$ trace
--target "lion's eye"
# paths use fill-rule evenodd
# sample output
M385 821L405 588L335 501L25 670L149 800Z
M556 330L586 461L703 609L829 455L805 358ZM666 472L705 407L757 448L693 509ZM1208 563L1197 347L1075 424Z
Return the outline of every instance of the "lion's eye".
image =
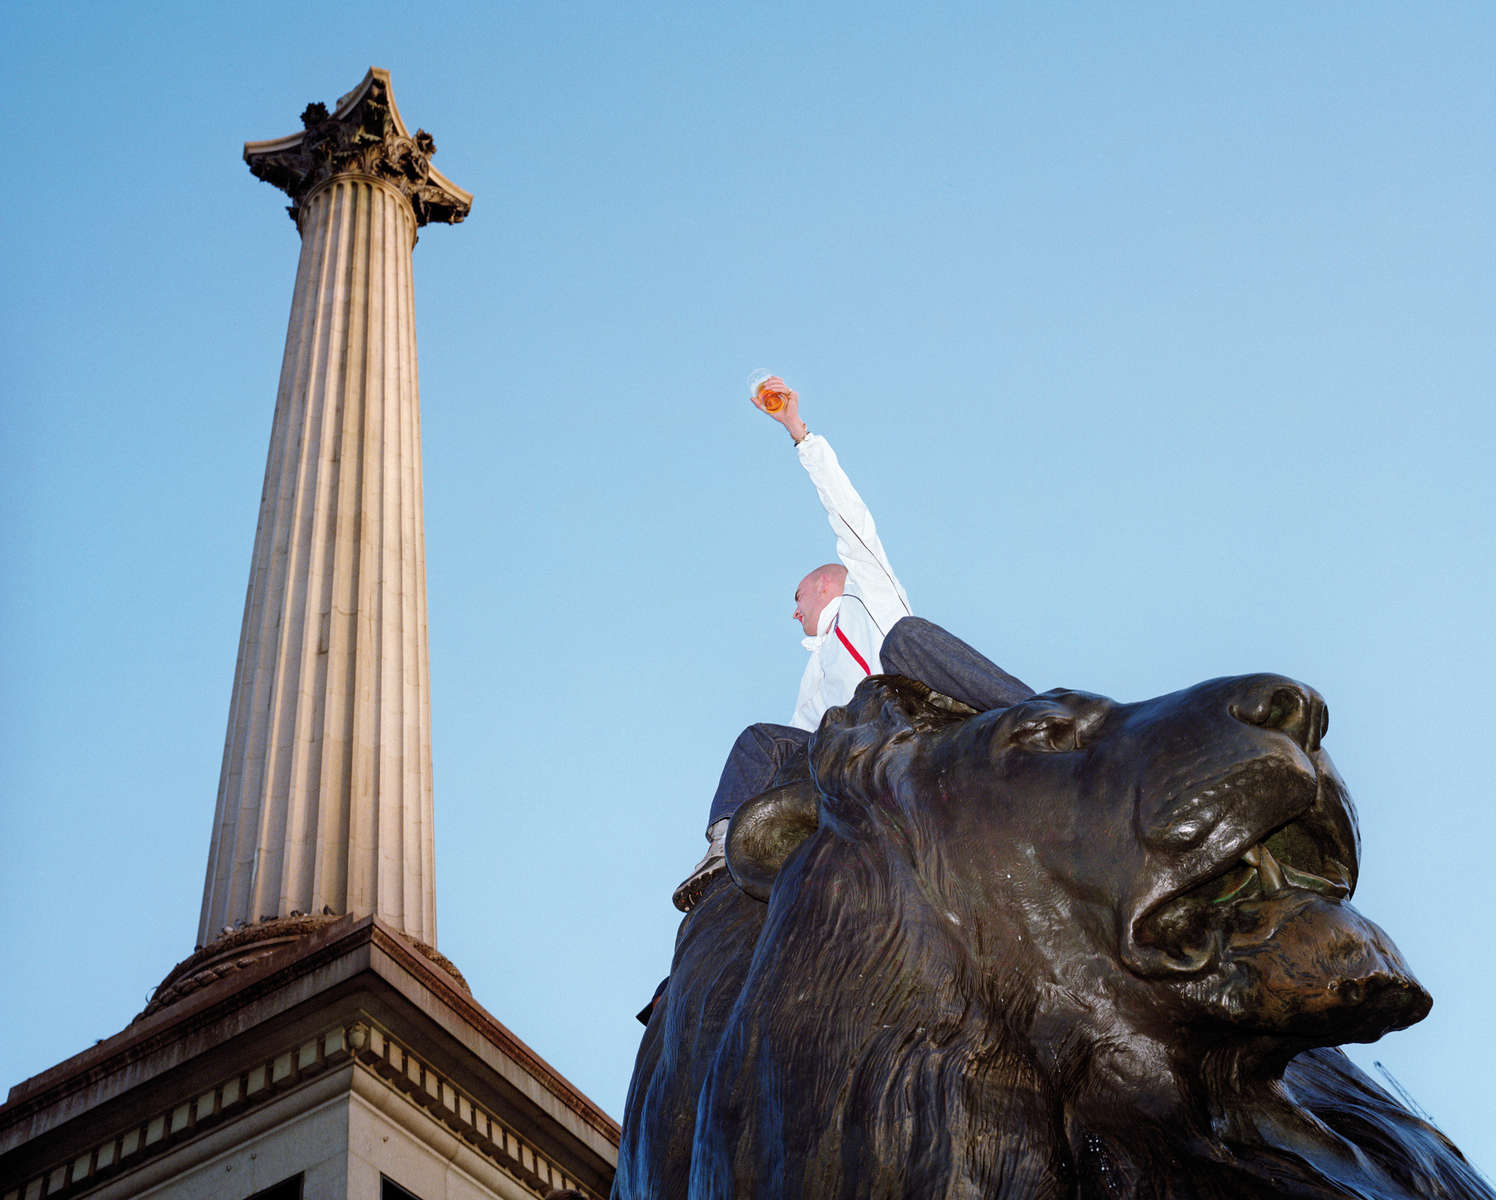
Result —
M1067 716L1047 715L1024 723L1014 729L1013 742L1027 749L1043 752L1062 752L1077 749L1075 721Z

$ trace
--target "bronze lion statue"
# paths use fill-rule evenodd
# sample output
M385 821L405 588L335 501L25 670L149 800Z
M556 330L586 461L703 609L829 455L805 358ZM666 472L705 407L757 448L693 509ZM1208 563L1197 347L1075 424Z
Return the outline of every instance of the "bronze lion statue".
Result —
M811 746L810 779L788 779L738 811L727 842L730 872L682 922L670 982L645 1031L627 1105L615 1200L748 1197L1017 1198L1496 1197L1450 1142L1366 1077L1335 1046L1374 1039L1422 1019L1432 1003L1385 934L1349 905L1358 869L1358 833L1348 794L1323 748L1327 709L1315 691L1279 675L1219 679L1139 704L1057 689L1008 708L979 714L906 678L871 676L847 706L828 712Z

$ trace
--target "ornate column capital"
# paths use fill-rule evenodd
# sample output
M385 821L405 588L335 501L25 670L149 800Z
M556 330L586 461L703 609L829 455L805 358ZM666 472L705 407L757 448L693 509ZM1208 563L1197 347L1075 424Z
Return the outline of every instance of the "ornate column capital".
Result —
M372 67L357 87L340 99L331 115L323 103L310 103L302 115L303 131L288 137L244 144L244 157L253 175L285 191L293 201L287 212L297 221L304 202L327 181L344 176L374 178L392 186L407 198L419 227L433 221L458 224L468 215L473 197L433 168L429 162L436 149L432 136L424 130L409 134L393 98L388 70Z

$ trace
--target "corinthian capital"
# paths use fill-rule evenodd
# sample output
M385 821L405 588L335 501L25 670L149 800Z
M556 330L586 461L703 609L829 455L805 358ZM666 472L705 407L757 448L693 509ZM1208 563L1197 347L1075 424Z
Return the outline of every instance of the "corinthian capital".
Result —
M389 183L406 197L420 226L432 221L455 223L462 221L470 210L472 197L432 167L430 162L436 143L424 129L410 135L393 99L388 71L372 67L357 87L340 99L331 115L323 103L310 104L302 115L304 130L289 137L245 144L243 157L255 176L285 191L293 201L288 210L295 220L303 201L326 181L343 176L370 177Z

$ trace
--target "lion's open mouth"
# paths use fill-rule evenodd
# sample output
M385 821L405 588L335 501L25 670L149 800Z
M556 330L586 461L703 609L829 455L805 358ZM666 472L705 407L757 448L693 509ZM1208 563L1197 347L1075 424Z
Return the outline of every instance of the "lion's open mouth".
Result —
M1270 934L1275 923L1269 910L1288 909L1294 899L1309 899L1305 893L1336 901L1348 898L1354 885L1354 847L1342 843L1334 824L1317 807L1262 836L1212 872L1154 906L1134 924L1134 936L1141 945L1152 946L1179 960L1199 960L1213 942L1239 934L1255 939Z
M1234 865L1182 894L1178 900L1204 901L1214 905L1230 904L1240 900L1271 897L1294 887L1337 899L1349 897L1351 873L1347 865L1319 846L1303 822L1294 821L1248 848Z

